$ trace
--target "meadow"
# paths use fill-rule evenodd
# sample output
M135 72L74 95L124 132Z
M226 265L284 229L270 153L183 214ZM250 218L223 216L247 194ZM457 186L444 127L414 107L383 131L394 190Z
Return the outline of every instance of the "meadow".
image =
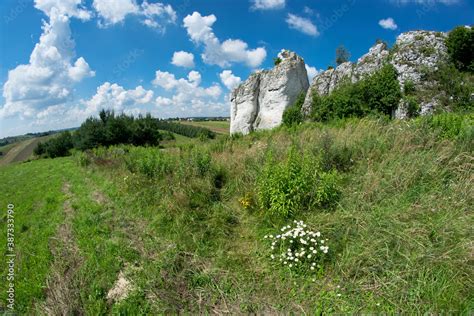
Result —
M253 133L246 136L222 136L212 140L178 138L164 148L121 145L76 152L70 157L34 160L0 167L2 177L0 205L15 204L16 310L21 314L53 314L120 315L194 313L320 314L324 313L471 314L474 308L472 228L473 224L473 115L446 115L435 118L394 121L379 119L349 119L328 123L306 123L293 127ZM321 233L329 250L315 260L315 270L300 257L301 264L292 267L278 260L278 251L266 236L282 236L282 228L303 220L308 231ZM1 214L0 229L6 231L6 215ZM3 259L0 268L5 281L6 263ZM0 292L0 304L5 304L6 292ZM4 245L6 235L1 233L0 242Z

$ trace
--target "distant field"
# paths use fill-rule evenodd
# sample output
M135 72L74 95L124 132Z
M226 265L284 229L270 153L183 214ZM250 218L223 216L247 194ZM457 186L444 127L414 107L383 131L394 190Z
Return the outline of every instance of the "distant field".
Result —
M229 134L230 122L226 121L180 121L179 123L196 126L204 127L209 129L217 133L224 134Z
M174 133L171 133L174 135L175 139L176 140L170 140L162 141L161 140L160 145L166 148L173 147L178 146L176 145L181 145L185 144L190 143L194 140L193 139L185 136ZM162 131L166 133L168 131Z
M43 141L43 142L55 135L49 135L47 136L39 137L26 140L16 143L7 145L0 148L3 153L0 159L0 166L9 164L11 163L24 161L30 158L33 154L35 148L39 142Z
M1 155L0 154L0 159L5 156L8 152L10 150L16 145L14 144L7 144L9 145L5 145L0 147L0 151Z

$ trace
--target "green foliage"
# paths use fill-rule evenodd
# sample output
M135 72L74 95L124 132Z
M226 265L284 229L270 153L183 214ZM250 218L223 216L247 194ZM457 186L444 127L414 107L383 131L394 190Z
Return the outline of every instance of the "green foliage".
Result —
M285 217L291 217L304 211L318 207L332 204L337 201L339 194L338 181L339 183L339 177L336 171L325 172L321 169L318 157L312 156L298 152L295 147L291 147L285 161L279 163L274 160L271 151L268 155L262 172L257 182L257 194L260 207L265 210L270 214Z
M420 106L416 98L417 97L415 97L411 95L406 95L408 96L403 97L403 103L406 109L408 117L414 117L418 115L420 110Z
M285 110L283 114L282 120L284 125L287 126L291 126L299 124L303 122L303 116L301 110L305 99L305 95L304 93L300 93L297 99L294 104L286 109Z
M406 80L403 87L403 92L406 96L415 94L416 90L416 88L414 82L411 80Z
M458 26L449 33L446 42L447 49L452 62L456 65L457 69L464 71L474 72L474 29L462 26Z
M139 146L147 145L158 146L161 139L161 135L159 131L158 121L149 114L135 118L124 114L117 115L112 111L101 110L98 118L88 118L75 133L74 141L75 147L81 150L95 148L101 146L109 146L121 144L133 144Z
M356 117L362 117L372 113L378 113L390 116L398 105L401 95L400 86L398 82L396 69L392 65L388 64L374 74L354 84L349 82L343 83L328 96L320 96L316 94L313 96L312 111L311 116L314 121L326 121L337 118Z
M340 45L336 50L336 65L339 66L339 65L348 61L349 61L350 55L349 51L342 45Z
M273 61L275 66L279 65L282 61L283 60L279 57L275 57L277 58L273 58Z
M193 314L231 313L236 314L312 314L469 314L472 309L471 257L472 213L472 147L442 135L443 126L457 126L435 116L405 120L343 119L326 124L305 124L289 134L285 128L222 141L217 152L212 149L217 142L202 143L194 138L191 146L158 151L155 147L139 148L132 154L137 160L151 152L164 155L155 159L168 166L163 172L149 167L131 172L123 162L135 148L126 145L114 146L76 153L90 166L82 167L70 158L46 159L1 167L0 204L15 203L17 267L21 277L15 279L16 309L17 314L44 314L43 304L50 293L58 288L78 299L67 301L68 307L78 314L92 315ZM255 185L266 167L287 165L288 148L291 143L307 150L306 155L295 149L296 159L308 161L305 168L327 172L337 169L343 177L337 187L341 192L332 212L295 212L305 231L321 232L316 249L320 252L323 238L329 249L312 271L308 258L298 257L306 268L274 268L284 264L277 255L300 252L301 238L286 238L281 246L274 240L292 229L280 229L290 223L284 218L257 211ZM134 288L119 302L111 302L106 296L122 275ZM60 287L48 281L58 275L58 266L66 272L68 286ZM265 147L273 152L272 164L265 162ZM68 239L64 248L57 248L65 234ZM7 222L5 217L0 223L0 229L7 231ZM0 261L0 270L7 271L7 260ZM239 207L238 200L242 196L248 208ZM71 254L77 255L77 264L71 264ZM65 181L69 184L69 194L64 193ZM1 234L0 242L6 244L6 234ZM111 159L110 165L101 164L103 159ZM0 300L5 301L7 293L2 291ZM271 233L275 238L260 239ZM432 126L420 122L430 119ZM68 204L74 209L67 213Z
M56 137L54 137L43 143L39 142L34 151L34 155L52 158L66 156L70 155L70 151L73 147L73 143L72 136L70 132L66 131L61 133Z
M131 147L125 159L125 164L128 170L133 173L140 173L150 178L161 177L171 172L172 170L172 161L168 155L156 147L152 148L136 147Z
M54 138L44 143L40 143L34 150L35 154L51 157L56 157L68 155L70 149L75 148L81 150L85 150L95 148L102 146L106 147L121 144L132 144L136 146L158 146L165 133L167 140L175 138L170 132L174 132L178 134L183 134L189 137L198 137L206 139L215 137L215 133L206 128L192 126L160 121L154 118L149 113L145 116L139 115L138 117L128 116L124 114L117 115L112 111L101 110L98 118L91 117L86 120L74 134L68 132L61 134L59 138ZM169 132L163 133L159 130L165 130Z
M436 115L429 116L425 116L418 118L415 122L419 125L436 131L441 138L465 140L472 142L474 139L474 113L467 114L451 113L443 113Z
M456 111L469 111L474 109L474 99L471 97L474 90L474 79L472 74L461 72L455 68L453 64L439 64L437 71L432 74L430 79L436 81L438 86L434 88L443 93L442 94L441 100L444 106L448 107Z

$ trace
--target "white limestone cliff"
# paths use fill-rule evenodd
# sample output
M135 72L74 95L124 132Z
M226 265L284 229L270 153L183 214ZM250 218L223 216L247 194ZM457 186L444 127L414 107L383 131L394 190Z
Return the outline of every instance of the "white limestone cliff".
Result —
M231 123L230 132L247 134L253 130L269 129L273 128L281 124L283 113L285 109L294 104L300 93L306 93L309 83L305 66L304 60L293 52L284 50L279 55L281 62L272 69L259 71L253 74L233 91L231 97Z

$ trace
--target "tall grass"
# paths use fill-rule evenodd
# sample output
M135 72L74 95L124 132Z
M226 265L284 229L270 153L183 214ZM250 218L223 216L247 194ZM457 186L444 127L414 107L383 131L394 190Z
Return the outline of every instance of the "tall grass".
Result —
M143 295L153 293L152 307L157 311L224 312L316 312L392 312L401 313L468 312L472 298L472 270L469 265L472 218L472 153L466 150L465 139L443 138L432 125L419 124L414 121L403 122L363 119L324 125L307 124L294 128L258 133L241 138L228 138L212 143L159 154L163 161L170 161L169 173L158 172L150 179L149 172L127 169L124 174L132 171L126 181L111 176L129 200L122 203L140 211L148 220L147 229L157 241L157 245L148 244L149 251L159 257L154 265L144 259L145 270L152 274L138 277L145 285L141 290ZM274 231L285 222L284 218L272 216L256 205L256 188L269 152L273 152L271 166L286 163L292 146L304 148L320 161L322 170L338 172L341 176L340 197L334 208L306 207L298 211L298 218L319 229L331 240L331 251L322 277L289 274L283 269L275 269L267 259L265 245L260 241L264 235ZM148 152L137 156L136 166L140 166L154 149L140 149ZM243 207L242 198L248 199L250 207ZM124 161L135 157L132 153L125 156Z

